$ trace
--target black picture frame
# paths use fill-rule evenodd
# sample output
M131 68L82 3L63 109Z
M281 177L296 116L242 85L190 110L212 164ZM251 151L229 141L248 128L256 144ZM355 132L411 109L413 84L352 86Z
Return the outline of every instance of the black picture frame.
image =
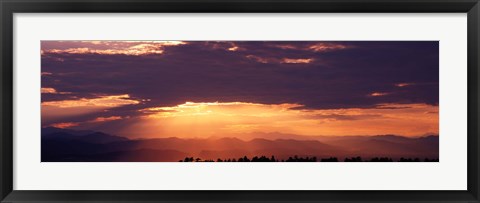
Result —
M479 145L480 147L478 126L479 106L478 100L479 70L479 15L480 9L479 0L82 0L0 0L1 17L1 53L0 57L1 67L0 109L1 113L0 158L0 202L65 202L69 201L82 202L253 202L299 202L303 201L316 202L450 202L479 202ZM347 13L468 13L468 19L468 172L468 189L464 191L312 191L33 191L13 190L13 113L13 40L13 14L18 13L145 13L160 12L177 13L202 12L225 13L233 12L244 13L264 12L269 13L301 13L314 12Z

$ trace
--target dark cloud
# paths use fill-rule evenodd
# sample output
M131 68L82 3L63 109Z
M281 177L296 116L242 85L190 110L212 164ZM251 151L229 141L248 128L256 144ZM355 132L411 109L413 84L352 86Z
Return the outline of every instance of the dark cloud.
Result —
M190 42L184 45L163 47L163 54L128 55L120 54L87 54L51 53L45 52L42 56L42 72L52 73L42 76L42 87L54 88L59 92L68 92L72 94L42 94L42 101L48 101L77 98L93 98L103 95L129 94L133 98L150 100L137 105L119 107L117 113L103 113L107 116L134 114L139 109L156 106L172 106L190 101L197 102L231 102L238 101L268 104L295 103L304 104L305 108L318 109L363 107L373 107L382 103L419 103L438 104L439 84L439 69L438 42L298 42L232 41L234 42ZM314 59L308 63L284 63L278 62L285 58L294 59ZM308 48L319 43L333 46L317 50ZM264 63L250 59L246 56L272 59ZM63 47L42 42L43 50L52 47L57 49ZM374 92L387 92L382 96L368 96ZM415 84L398 88L399 83ZM78 47L82 47L77 43L71 43ZM340 44L343 48L333 47ZM93 119L94 115L89 115L89 119Z

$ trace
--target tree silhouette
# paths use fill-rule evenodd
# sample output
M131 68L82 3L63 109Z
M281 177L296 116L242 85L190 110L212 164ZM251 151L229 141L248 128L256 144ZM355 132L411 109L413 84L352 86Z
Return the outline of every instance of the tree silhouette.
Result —
M358 156L358 157L345 158L345 160L343 161L348 162L362 162L362 158Z
M322 158L318 160L316 156L308 157L310 156L301 157L297 155L291 156L286 159L278 159L272 154L270 158L266 156L262 155L263 156L255 156L250 159L246 156L238 158L239 159L233 158L223 159L219 158L215 159L203 159L199 157L196 158L192 157L186 157L182 160L179 160L179 162L318 162L316 161L325 162L337 162L339 161L337 157ZM355 157L346 157L343 162L363 162L361 161L370 162L393 162L394 160L388 157L375 157L368 159L362 160L360 156ZM437 162L440 160L438 159L425 158L422 160L419 158L406 158L402 157L396 161L403 162L418 162L422 161L427 162Z
M402 162L418 162L421 160L418 158L413 158L415 159L409 158L405 158L401 157L399 161Z
M250 162L250 158L249 160L247 156L244 156L243 159L244 162Z
M338 162L338 159L335 157L331 157L329 158L324 158L319 161L323 162Z
M285 161L288 162L316 162L317 160L317 158L315 157L298 157L296 154L294 157L290 157Z
M394 161L390 158L386 157L379 157L381 158L377 157L372 158L370 161L373 162L391 162Z
M193 162L193 157L186 157L184 160L184 162Z

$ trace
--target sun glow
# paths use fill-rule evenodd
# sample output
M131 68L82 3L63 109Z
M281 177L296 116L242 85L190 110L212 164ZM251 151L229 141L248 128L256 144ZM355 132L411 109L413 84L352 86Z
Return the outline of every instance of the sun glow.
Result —
M143 114L135 125L129 126L125 131L138 132L142 129L141 133L151 136L204 137L215 135L227 136L232 134L262 132L278 132L305 135L366 135L393 134L411 136L416 136L428 133L438 133L438 107L426 104L382 104L372 108L312 109L304 109L302 105L286 103L280 104L265 104L241 102L198 102L188 102L175 106L154 107L138 110Z
M201 116L201 115L218 116L237 116L241 115L245 116L254 115L261 117L269 116L273 116L273 113L278 112L282 112L287 110L291 108L300 107L303 105L295 104L286 104L268 105L255 103L237 102L228 102L224 103L214 102L203 102L199 103L191 102L186 102L186 103L171 107L156 107L139 110L142 112L151 113L151 114L146 116L151 118L174 117ZM257 111L262 110L264 111Z

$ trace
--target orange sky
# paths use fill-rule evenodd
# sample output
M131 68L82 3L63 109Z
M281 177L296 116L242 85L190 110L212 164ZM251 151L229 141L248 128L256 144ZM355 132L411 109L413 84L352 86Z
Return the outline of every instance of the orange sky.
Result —
M198 137L221 136L226 137L258 132L275 132L300 135L330 135L335 136L391 134L405 136L419 136L439 133L438 81L439 41L183 41L48 41L41 42L42 72L42 126L91 130L135 138L150 137Z
M317 110L302 109L302 104L266 104L235 102L220 103L216 102L204 103L187 102L176 106L168 106L148 108L137 110L141 115L134 117L123 117L119 116L101 117L82 122L76 122L56 123L51 126L58 127L83 127L87 129L96 125L108 122L128 121L126 125L121 126L121 130L117 129L126 136L141 137L194 137L225 136L256 132L277 132L302 135L369 135L392 134L408 136L418 136L428 134L438 134L438 106L429 105L420 103L414 104L380 104L373 108L352 108ZM129 95L110 95L92 99L67 100L42 103L42 114L45 119L68 117L102 111L122 106L138 104L142 101L131 99Z

